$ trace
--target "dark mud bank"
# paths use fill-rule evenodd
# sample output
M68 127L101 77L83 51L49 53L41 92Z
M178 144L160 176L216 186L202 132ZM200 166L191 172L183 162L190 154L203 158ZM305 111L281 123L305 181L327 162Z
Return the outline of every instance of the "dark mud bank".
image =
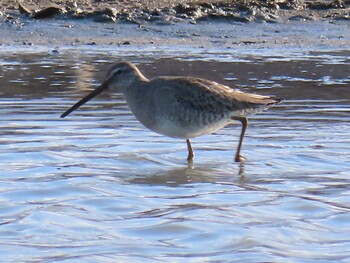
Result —
M34 19L62 18L63 19L90 19L96 22L131 22L139 24L145 22L162 23L174 23L187 21L194 24L201 21L265 22L276 22L290 20L299 20L297 21L330 19L339 20L350 20L350 1L335 0L327 1L279 0L264 1L252 0L215 1L195 2L187 3L180 0L168 2L164 1L159 1L155 4L148 0L112 3L108 1L85 1L82 3L65 0L67 1L36 1L12 3L5 1L2 7L2 15L8 20L23 17L28 17Z

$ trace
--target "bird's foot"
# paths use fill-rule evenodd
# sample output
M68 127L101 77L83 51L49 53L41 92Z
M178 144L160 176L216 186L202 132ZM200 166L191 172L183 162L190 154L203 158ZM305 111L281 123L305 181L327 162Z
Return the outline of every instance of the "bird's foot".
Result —
M240 155L236 155L235 159L235 163L236 162L244 163L246 160L247 159L243 156L239 154Z

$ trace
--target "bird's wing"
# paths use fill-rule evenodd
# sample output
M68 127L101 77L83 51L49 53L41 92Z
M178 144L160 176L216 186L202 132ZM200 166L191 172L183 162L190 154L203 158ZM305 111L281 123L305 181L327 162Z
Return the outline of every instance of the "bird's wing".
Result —
M278 102L277 100L270 97L254 94L250 94L235 90L215 82L199 78L185 77L179 77L175 78L159 78L159 85L161 93L166 93L168 94L161 97L168 97L170 103L176 103L178 107L185 108L218 114L233 112L237 112L238 115L246 115L267 107ZM171 85L168 85L169 81L171 81Z

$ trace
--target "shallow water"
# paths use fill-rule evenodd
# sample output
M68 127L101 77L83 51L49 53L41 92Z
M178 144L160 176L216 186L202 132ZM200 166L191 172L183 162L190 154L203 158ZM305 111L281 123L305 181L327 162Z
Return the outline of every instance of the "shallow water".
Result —
M120 50L65 50L54 52L8 51L0 54L0 166L0 248L3 262L37 261L44 262L155 262L347 262L350 258L350 179L349 52L268 50L221 51L205 50L152 50L141 53L121 48ZM194 75L211 79L249 92L276 95L285 99L284 103L252 117L243 145L243 153L249 160L242 166L233 161L240 130L239 124L228 126L216 133L192 140L196 158L192 167L186 166L186 142L161 136L143 128L130 113L120 94L105 93L82 107L63 120L58 117L62 113L103 79L104 73L111 64L120 59L128 59L138 64L147 77L162 75Z

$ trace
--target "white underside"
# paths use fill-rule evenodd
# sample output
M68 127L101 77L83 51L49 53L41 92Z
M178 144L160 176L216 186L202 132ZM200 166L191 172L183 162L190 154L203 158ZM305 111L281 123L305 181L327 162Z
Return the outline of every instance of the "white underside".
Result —
M171 137L176 138L180 138L187 139L196 137L212 133L222 128L233 121L229 120L231 119L223 119L223 120L203 126L198 126L192 125L189 127L183 127L175 124L175 123L165 120L163 120L159 123L158 123L157 127L152 127L152 130L157 133Z

